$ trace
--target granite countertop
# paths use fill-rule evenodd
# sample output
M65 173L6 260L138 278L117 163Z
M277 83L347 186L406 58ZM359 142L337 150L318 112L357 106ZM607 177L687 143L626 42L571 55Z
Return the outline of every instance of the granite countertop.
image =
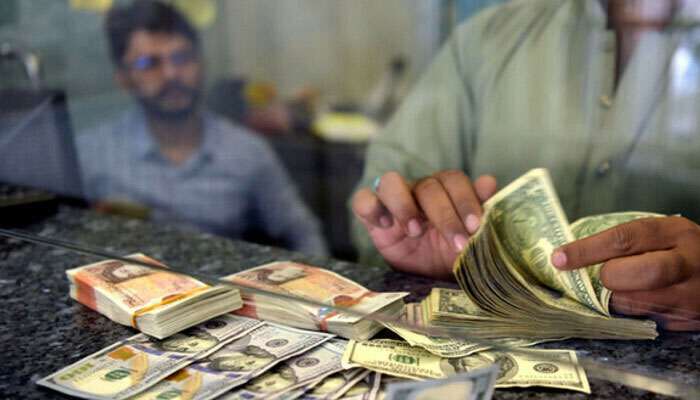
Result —
M134 333L133 329L118 324L69 298L65 269L98 261L94 258L68 251L0 238L0 316L4 322L0 330L0 350L3 355L0 371L0 399L49 399L69 397L35 385L37 380L55 371ZM159 260L192 267L198 272L217 277L276 260L290 260L330 269L358 282L375 291L411 291L408 301L416 301L427 295L433 285L452 287L456 285L398 273L381 267L366 267L342 261L326 259L209 235L183 232L173 228L155 226L147 222L99 214L89 211L62 206L56 214L25 229L34 233L98 247L116 254L144 253ZM700 387L700 333L677 333L663 332L656 341L569 340L544 344L538 347L576 349L580 356L587 356L641 373L665 377ZM630 398L659 398L657 395L601 380L589 378L592 392L591 398L625 399ZM589 398L583 394L566 391L537 388L523 389L497 389L495 399L534 398Z

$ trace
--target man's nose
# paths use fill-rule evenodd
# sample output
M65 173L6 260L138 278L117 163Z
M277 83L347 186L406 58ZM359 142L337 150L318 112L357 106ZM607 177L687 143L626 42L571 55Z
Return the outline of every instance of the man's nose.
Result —
M166 58L162 63L161 66L161 71L164 78L169 79L173 78L177 76L180 68L177 64Z

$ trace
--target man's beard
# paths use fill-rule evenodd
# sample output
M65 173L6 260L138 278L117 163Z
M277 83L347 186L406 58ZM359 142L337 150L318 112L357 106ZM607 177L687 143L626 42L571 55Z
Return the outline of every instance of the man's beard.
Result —
M161 120L172 121L182 120L191 116L197 108L201 91L197 88L192 88L177 82L170 82L157 94L149 97L137 96L138 101L144 109L146 113ZM183 107L170 109L163 107L162 103L163 99L172 91L180 91L187 94L190 98L189 104Z

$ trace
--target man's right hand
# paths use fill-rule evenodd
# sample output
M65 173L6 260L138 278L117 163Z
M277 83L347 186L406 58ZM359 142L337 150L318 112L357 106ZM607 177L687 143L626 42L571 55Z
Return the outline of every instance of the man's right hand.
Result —
M494 177L484 175L472 182L464 172L452 169L439 172L425 179L409 183L397 172L388 172L381 176L376 194L368 189L360 189L353 197L353 212L367 230L379 252L391 267L400 271L442 279L453 279L452 265L472 234L479 229L483 213L481 205L497 191L497 183Z

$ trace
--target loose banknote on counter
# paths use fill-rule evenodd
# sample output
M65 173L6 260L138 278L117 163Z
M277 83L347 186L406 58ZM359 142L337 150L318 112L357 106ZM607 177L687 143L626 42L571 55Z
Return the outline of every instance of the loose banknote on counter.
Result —
M235 340L218 349L215 353L178 371L170 378L162 380L157 384L134 398L136 400L163 399L174 393L188 393L189 400L206 400L216 398L234 388L245 384L269 370L282 361L304 353L330 340L333 336L326 333L302 330L269 323L263 323L242 337ZM244 317L234 317L245 320L249 319Z
M521 350L512 353L500 351L482 351L469 356L454 358L443 358L418 347L414 347L403 341L383 339L362 342L351 340L344 354L343 363L345 367L362 367L385 374L416 380L439 379L497 364L501 366L495 387L522 387L539 386L573 390L591 393L586 375L578 360L575 352L568 350L545 350L535 349Z
M264 322L228 314L218 317L161 340L141 334L120 341L38 381L39 384L70 395L88 399L126 399L154 385L188 365L213 353L230 342L242 337Z
M659 216L651 213L628 213L610 214L584 218L570 225L563 211L546 170L535 168L498 192L484 204L484 214L480 230L472 237L454 265L454 272L458 282L471 301L463 308L468 314L442 316L442 326L451 325L474 338L509 338L560 339L569 337L611 339L654 339L657 335L655 322L648 320L612 317L609 311L610 292L600 283L600 265L569 271L558 271L550 260L554 250L567 243L633 219ZM465 299L454 296L453 300L465 305Z
M275 368L245 384L237 390L220 397L224 400L257 400L278 398L282 397L288 398L287 394L293 394L297 397L319 384L328 376L344 369L342 365L342 358L348 342L341 339L333 339L298 356L280 363Z
M116 260L109 260L72 269L66 271L70 286L70 297L121 324L133 327L156 338L163 338L199 323L241 307L241 299L238 290L230 287L221 286L211 287L193 278L183 275L149 268ZM127 257L150 263L158 263L142 254L135 254Z
M408 292L399 292L377 293L370 291L357 283L328 270L292 262L276 262L256 267L221 279L246 286L313 300L323 303L348 308L368 315L376 312L388 317L399 317L404 311L403 297L407 296ZM327 331L349 339L368 339L384 327L375 320L341 313L325 308L313 307L303 303L275 298L262 294L249 292L242 288L243 307L235 312L240 315L281 323L301 328Z

